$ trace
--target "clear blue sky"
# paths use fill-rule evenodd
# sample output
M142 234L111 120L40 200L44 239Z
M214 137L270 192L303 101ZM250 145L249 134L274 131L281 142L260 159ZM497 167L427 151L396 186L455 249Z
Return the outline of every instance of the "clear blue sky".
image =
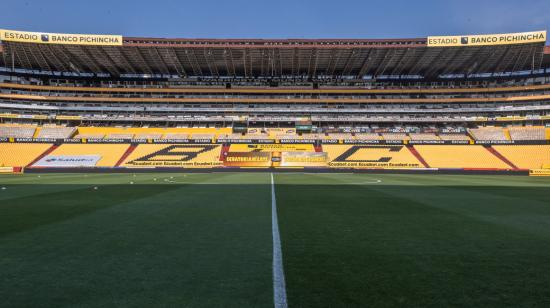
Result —
M205 0L183 1L155 0L151 1L101 0L3 0L0 6L0 28L19 30L66 33L119 34L127 36L204 38L393 38L424 37L430 35L442 35L515 32L549 29L550 23L550 0L457 0L453 1L419 0L315 0L275 0L271 1L257 0L229 0L223 1Z

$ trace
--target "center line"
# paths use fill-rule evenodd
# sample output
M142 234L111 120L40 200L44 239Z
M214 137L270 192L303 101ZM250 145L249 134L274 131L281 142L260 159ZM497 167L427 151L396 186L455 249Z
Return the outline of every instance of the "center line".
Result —
M272 216L272 226L273 248L273 280L274 302L274 306L277 308L284 308L288 307L287 301L285 281L282 257L282 253L278 223L274 180L273 173L271 173Z

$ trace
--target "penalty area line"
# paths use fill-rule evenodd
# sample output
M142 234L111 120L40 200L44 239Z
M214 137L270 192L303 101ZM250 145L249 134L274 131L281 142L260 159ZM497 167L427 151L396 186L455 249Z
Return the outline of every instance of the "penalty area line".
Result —
M272 219L273 256L273 283L274 305L275 308L287 308L288 306L287 302L286 289L283 265L281 244L278 223L277 208L276 204L275 187L273 173L271 173Z

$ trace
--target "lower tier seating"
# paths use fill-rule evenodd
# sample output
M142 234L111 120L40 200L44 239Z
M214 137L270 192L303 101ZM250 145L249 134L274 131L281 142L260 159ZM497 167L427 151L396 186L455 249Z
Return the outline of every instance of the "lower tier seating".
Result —
M385 146L373 145L324 145L323 149L327 154L329 166L334 167L369 168L421 168L422 164L411 152L406 146L398 145L389 145Z
M98 155L102 158L97 162L96 167L114 167L118 161L122 156L129 146L129 144L63 144L53 151L50 155L68 155L72 156L87 155Z
M52 144L38 143L33 144L27 143L0 143L0 167L25 167L52 146Z
M504 169L510 169L511 167L480 145L416 145L415 148L431 168L463 168Z
M223 165L219 160L221 149L221 145L213 144L139 144L136 148L124 161L121 166L130 167L175 167L198 168L209 168Z
M493 148L505 157L510 161L516 166L521 169L536 169L541 168L545 165L550 164L550 145L505 145L501 146L493 146Z

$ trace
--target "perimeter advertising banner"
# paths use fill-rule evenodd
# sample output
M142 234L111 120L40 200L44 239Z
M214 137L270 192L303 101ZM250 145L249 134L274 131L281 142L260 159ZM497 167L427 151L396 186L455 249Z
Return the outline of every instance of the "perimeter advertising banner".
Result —
M10 173L10 174L14 172L14 167L0 167L0 173Z
M0 41L22 42L29 43L56 44L81 45L90 45L113 46L122 46L123 40L121 35L99 35L77 34L43 33L45 32L31 32L8 30L0 29Z
M427 39L427 47L446 47L469 46L484 46L503 45L518 44L541 43L546 42L547 32L545 31L535 31L531 32L516 33L502 34L476 35L454 36L429 36Z
M281 156L281 161L280 166L285 167L327 167L327 152L283 152Z
M550 177L550 169L530 169L529 172L529 176L543 176Z
M33 165L33 167L94 167L101 158L101 155L48 155L43 158Z
M228 152L225 158L224 162L224 166L237 167L270 167L272 160L272 152Z

